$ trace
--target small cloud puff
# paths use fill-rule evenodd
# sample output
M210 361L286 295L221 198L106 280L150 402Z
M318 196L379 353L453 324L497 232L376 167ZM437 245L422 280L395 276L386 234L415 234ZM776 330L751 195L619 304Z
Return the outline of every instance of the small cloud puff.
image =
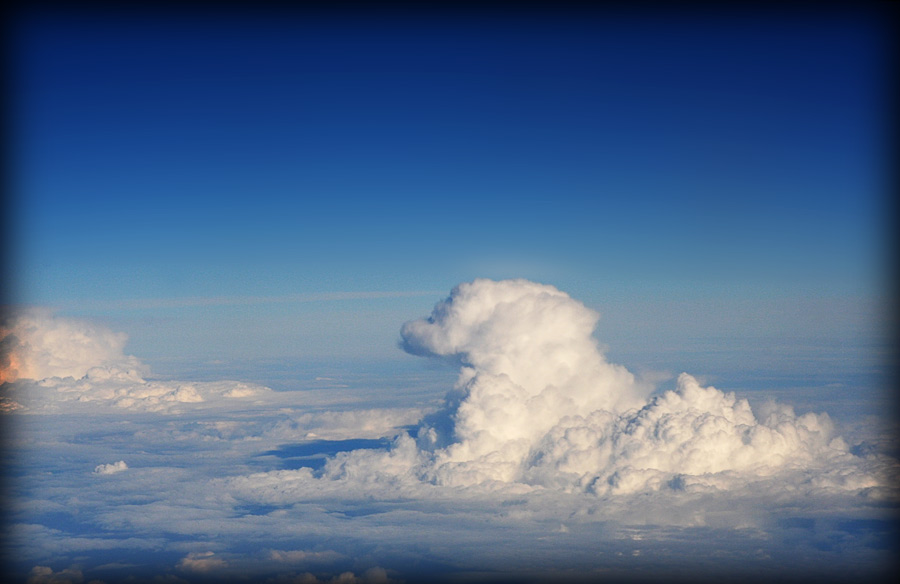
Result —
M216 558L214 552L208 551L206 552L191 552L177 563L176 568L183 571L198 573L206 573L221 570L228 567L227 562L220 558Z
M106 475L114 474L125 471L129 468L125 462L121 460L114 463L108 464L101 464L95 467L93 474Z

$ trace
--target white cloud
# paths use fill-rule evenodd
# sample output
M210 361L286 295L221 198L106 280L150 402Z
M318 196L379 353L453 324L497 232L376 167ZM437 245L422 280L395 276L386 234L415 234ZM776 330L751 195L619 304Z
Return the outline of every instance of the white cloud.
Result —
M414 353L455 359L462 365L457 386L448 394L442 409L425 417L413 438L402 432L388 450L360 450L336 454L317 473L308 468L258 473L226 480L229 490L239 497L275 505L334 495L431 497L440 488L468 487L480 492L531 493L547 490L605 498L656 492L672 498L720 492L742 497L757 492L792 491L796 497L825 492L860 494L873 500L890 496L889 474L897 463L881 455L854 456L825 413L796 415L790 407L773 403L752 410L747 400L701 384L689 374L679 376L676 388L653 396L623 367L606 362L592 335L598 315L555 288L521 280L498 282L478 280L458 286L425 320L412 321L401 328L405 348ZM301 437L316 438L315 425L344 427L343 433L356 425L363 434L372 413L304 415L288 424ZM371 428L371 435L382 435L401 418ZM676 523L695 521L676 511L669 514ZM273 436L285 433L284 421L269 432Z
M254 384L231 381L183 383L145 380L150 369L138 359L123 352L127 336L87 322L55 316L46 310L30 309L16 313L2 331L3 367L2 380L13 382L4 388L9 395L0 396L0 411L30 413L58 411L63 403L71 410L79 404L90 404L91 408L107 406L113 409L158 412L176 412L183 405L225 399L247 400L271 391L267 388Z
M443 417L453 425L424 425L419 433L419 445L435 450L422 472L429 480L446 485L471 485L500 481L603 494L701 485L724 489L738 482L792 470L822 471L817 476L822 486L859 490L880 484L876 477L866 472L841 438L835 437L828 415L795 415L790 408L775 405L757 419L747 401L700 384L688 374L680 375L677 388L646 401L644 391L626 369L606 362L591 334L599 316L555 288L522 280L501 281L478 280L455 288L448 299L438 304L428 319L409 322L401 329L405 347L413 353L457 357L462 365L457 390L449 395ZM830 480L841 467L856 480Z
M37 380L55 377L68 377L79 378L89 375L99 378L117 378L123 380L138 380L146 368L137 358L125 355L123 351L127 339L126 335L83 321L54 316L50 311L36 308L17 312L10 322L3 324L0 334L4 355L2 365L4 372L2 381L11 381L23 378Z
M889 474L898 464L875 449L848 448L826 414L798 414L777 402L758 406L682 374L672 391L656 392L604 357L591 334L598 315L554 288L520 280L503 282L478 281L460 286L426 319L404 325L402 335L408 350L460 365L459 381L437 408L437 394L423 391L397 408L375 407L371 396L385 389L358 381L301 391L273 391L250 383L157 381L120 375L114 363L97 370L92 362L81 377L26 378L4 386L22 407L9 415L22 426L20 463L28 480L14 498L16 548L27 560L22 575L35 564L57 568L86 558L88 579L104 577L97 567L111 561L146 565L187 578L236 574L278 574L273 581L382 582L405 566L424 565L427 570L529 577L592 574L598 566L617 574L658 560L664 568L699 557L716 567L726 558L784 567L797 555L808 568L827 558L850 570L860 563L883 561L882 510L897 503ZM319 442L370 439L369 448L333 453L345 444ZM94 466L95 475L129 471L102 481L83 470ZM823 542L843 548L831 555L817 547ZM784 527L800 516L804 532Z
M789 407L774 405L757 419L746 401L711 387L703 388L692 376L681 374L677 389L658 396L638 411L614 418L601 411L585 416L570 416L558 421L524 462L525 482L590 490L597 493L624 493L648 489L709 487L728 489L749 479L771 477L779 473L801 470L816 476L822 487L853 490L879 486L878 478L866 470L862 460L850 454L846 443L834 434L833 426L827 415L806 414L797 417ZM855 479L837 478L836 469L848 470Z
M99 465L95 468L93 472L94 474L107 475L119 473L124 471L128 469L127 464L121 460L114 463L108 464L103 464Z
M522 281L494 282L482 280L456 288L449 299L439 304L430 318L403 326L404 345L414 352L456 358L461 365L460 380L440 411L425 417L416 437L401 432L388 450L358 450L336 454L318 471L306 468L255 473L213 482L239 500L279 506L310 502L393 500L421 501L424 507L446 500L464 501L488 515L512 497L522 503L502 510L502 517L520 526L535 522L549 533L571 533L576 526L605 521L690 527L765 529L767 518L779 507L816 509L816 503L835 508L879 504L893 493L889 476L898 469L896 461L882 455L854 456L825 413L796 415L790 407L773 403L752 410L747 401L681 374L675 389L648 397L627 370L605 362L590 334L597 315L555 289Z
M443 408L423 418L414 439L401 435L389 452L366 450L341 454L328 460L317 482L336 480L343 483L386 484L416 490L416 481L442 486L538 488L603 495L658 490L732 489L753 480L792 475L809 487L863 491L884 485L884 462L853 456L825 413L796 416L790 408L772 403L754 414L746 400L700 384L693 376L681 374L676 389L647 399L651 389L623 367L607 362L592 334L600 315L553 287L523 280L493 281L483 279L457 286L427 319L406 322L401 331L404 348L415 354L455 359L461 366L457 386L448 393ZM21 377L55 374L35 381L13 384L27 390L16 396L25 411L53 411L61 405L100 404L123 410L179 412L187 405L237 400L263 399L273 392L265 387L236 382L165 382L144 380L137 371L145 369L136 358L123 355L124 337L88 323L57 318L39 310L21 313L8 329L14 346L11 369ZM340 439L389 436L421 415L421 408L304 413L257 430L270 439ZM246 433L246 422L201 422L227 440ZM95 468L95 474L111 474L128 468L123 461ZM55 373L83 373L79 378Z
M197 404L216 405L224 401L254 403L260 396L272 392L268 388L254 384L235 381L201 382L189 382L145 380L140 378L124 378L118 375L107 375L107 369L97 376L98 369L91 369L86 376L78 379L53 377L37 381L19 380L8 389L10 401L14 396L16 407L10 409L21 413L52 413L62 411L96 413L102 411L113 413L129 411L169 413L184 412L186 407Z

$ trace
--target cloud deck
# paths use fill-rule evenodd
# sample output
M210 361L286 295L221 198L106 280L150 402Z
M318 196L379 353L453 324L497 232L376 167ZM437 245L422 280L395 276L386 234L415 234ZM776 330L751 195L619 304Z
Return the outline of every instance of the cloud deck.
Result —
M427 318L406 323L400 332L407 352L447 360L461 367L457 383L439 408L306 411L295 395L248 383L147 381L149 370L137 359L123 353L125 338L100 327L39 312L23 313L5 329L4 345L12 348L4 391L8 414L22 429L22 447L39 459L17 462L24 478L15 488L12 548L34 542L19 560L34 582L73 579L77 571L105 581L136 574L166 573L187 579L210 574L374 581L482 573L511 576L623 575L636 568L649 577L676 568L686 574L757 573L811 572L884 574L888 560L882 548L895 532L883 509L895 506L897 461L883 453L854 450L839 436L827 414L797 414L787 405L771 403L753 410L745 399L705 386L684 372L674 390L658 391L605 359L592 335L599 315L555 288L522 280L478 280L458 286ZM289 442L314 446L330 439L349 446L293 468L265 468ZM40 480L40 468L54 468L47 454L73 457ZM688 551L699 536L709 552ZM126 566L110 561L117 552L131 558ZM533 550L531 557L517 559L515 550Z

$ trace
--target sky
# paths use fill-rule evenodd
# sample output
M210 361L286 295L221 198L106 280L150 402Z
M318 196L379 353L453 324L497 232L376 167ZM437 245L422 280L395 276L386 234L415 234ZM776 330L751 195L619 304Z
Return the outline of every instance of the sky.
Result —
M889 377L890 217L890 37L877 10L667 10L287 10L232 8L217 11L148 9L23 10L11 30L8 103L11 195L4 201L9 263L0 396L6 420L10 566L19 582L115 582L128 577L190 581L227 576L283 582L595 578L827 576L884 576L896 535L896 456Z

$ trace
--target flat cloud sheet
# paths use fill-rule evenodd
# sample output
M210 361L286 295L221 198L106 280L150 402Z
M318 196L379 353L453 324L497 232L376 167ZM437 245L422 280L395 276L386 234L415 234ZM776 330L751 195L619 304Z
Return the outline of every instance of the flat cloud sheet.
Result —
M35 310L19 313L3 328L4 379L2 403L10 429L8 550L16 577L31 582L228 579L282 582L488 581L505 578L591 579L818 578L880 578L892 573L898 460L883 452L846 443L826 413L796 414L788 404L768 403L752 409L747 400L705 385L683 372L672 390L659 390L605 359L592 335L600 315L553 287L522 280L478 280L457 286L428 318L405 323L400 334L405 351L445 361L460 370L457 382L437 408L413 404L374 408L354 398L354 388L323 388L321 392L277 391L245 381L154 381L141 360L124 354L125 337L101 327Z

